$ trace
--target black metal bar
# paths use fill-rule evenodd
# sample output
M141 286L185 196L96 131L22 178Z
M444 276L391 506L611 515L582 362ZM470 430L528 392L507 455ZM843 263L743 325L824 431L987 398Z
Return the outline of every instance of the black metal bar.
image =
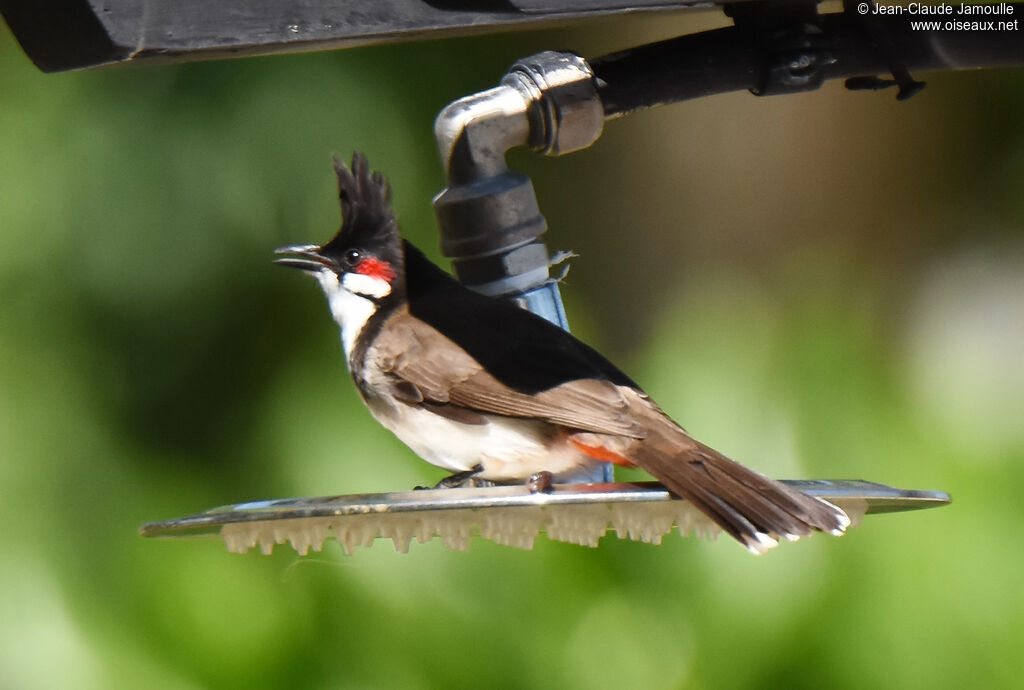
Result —
M697 4L699 0L0 0L0 12L27 54L42 71L51 72L88 68L114 63L154 59L170 61L332 49L377 43L542 27L573 22L587 17L622 15L639 11L675 11Z
M763 38L751 27L738 25L663 41L591 60L607 119L645 108L740 90L760 91L764 83L766 66ZM1024 26L1004 31L941 30L914 30L912 21L947 21L948 17L904 15L860 15L856 11L822 15L817 45L827 45L831 60L817 66L824 80L890 73L893 57L908 71L1018 66L1024 65ZM985 15L977 18L986 21L1024 20L1024 3L1011 3L1012 14L1000 16ZM877 36L885 37L890 53L878 47Z

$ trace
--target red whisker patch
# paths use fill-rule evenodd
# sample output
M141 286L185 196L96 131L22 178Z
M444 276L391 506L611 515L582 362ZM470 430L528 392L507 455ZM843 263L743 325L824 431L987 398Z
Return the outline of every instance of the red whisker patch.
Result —
M354 269L357 273L375 278L381 279L389 283L397 276L389 262L380 260L376 258L370 257L364 259L357 264Z

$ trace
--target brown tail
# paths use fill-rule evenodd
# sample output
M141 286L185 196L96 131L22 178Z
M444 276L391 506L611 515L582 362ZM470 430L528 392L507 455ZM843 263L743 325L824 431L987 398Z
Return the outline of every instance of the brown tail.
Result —
M655 477L674 493L688 500L754 553L761 553L777 545L780 539L794 540L811 535L813 529L840 536L851 523L846 513L834 505L801 492L737 463L679 431L685 441L683 445L645 442L639 445L631 459Z

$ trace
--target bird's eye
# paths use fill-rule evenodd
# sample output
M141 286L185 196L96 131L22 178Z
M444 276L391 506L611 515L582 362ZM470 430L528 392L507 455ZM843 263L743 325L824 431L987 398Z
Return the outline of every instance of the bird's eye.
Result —
M361 261L362 257L362 253L357 249L349 249L345 254L344 258L347 264L353 267Z

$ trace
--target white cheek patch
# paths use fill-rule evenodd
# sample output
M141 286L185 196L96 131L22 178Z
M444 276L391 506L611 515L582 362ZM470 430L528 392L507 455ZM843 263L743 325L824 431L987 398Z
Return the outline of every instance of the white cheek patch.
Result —
M379 299L388 296L391 292L391 286L386 280L368 275L357 273L346 273L342 280L342 286L351 292L356 294Z

